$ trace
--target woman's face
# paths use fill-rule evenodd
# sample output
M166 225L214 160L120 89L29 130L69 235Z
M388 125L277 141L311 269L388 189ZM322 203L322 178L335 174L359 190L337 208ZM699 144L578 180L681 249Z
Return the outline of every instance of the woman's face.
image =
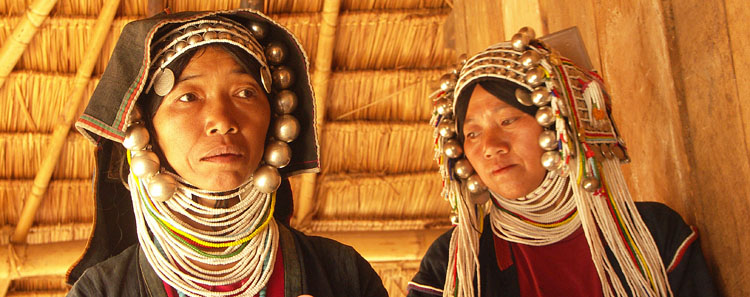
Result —
M153 123L158 143L168 162L175 171L193 185L206 190L224 191L236 188L247 180L258 166L263 154L265 141L270 119L270 107L266 95L258 82L226 51L217 47L208 47L203 50L199 50L183 70L174 87L163 99L153 118Z
M494 192L508 198L517 198L522 197L534 190L540 185L548 171L542 167L540 159L544 151L538 144L538 138L543 129L532 116L525 113L497 98L478 84L471 95L467 109L463 131L465 139L464 144L465 155L483 182Z

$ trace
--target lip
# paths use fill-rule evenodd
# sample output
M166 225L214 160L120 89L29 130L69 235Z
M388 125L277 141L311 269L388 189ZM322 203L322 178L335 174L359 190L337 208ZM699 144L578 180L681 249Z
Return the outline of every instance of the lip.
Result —
M505 165L500 165L495 167L492 171L492 175L499 175L504 173L508 171L516 166L516 164L509 164Z
M244 154L240 148L236 146L232 145L223 145L214 148L208 151L204 156L200 158L200 161L220 163L227 163L234 162L243 158Z

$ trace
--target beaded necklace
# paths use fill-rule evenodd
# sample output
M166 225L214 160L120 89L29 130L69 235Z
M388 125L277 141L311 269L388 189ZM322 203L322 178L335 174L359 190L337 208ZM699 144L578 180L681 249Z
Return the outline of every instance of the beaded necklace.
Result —
M275 193L269 194L261 192L253 186L252 179L232 191L218 193L197 189L178 176L171 174L178 182L177 190L172 198L164 202L151 199L147 192L144 181L131 174L128 178L138 231L138 238L145 255L159 277L180 292L188 295L203 296L229 296L240 295L254 296L264 290L274 268L275 257L279 244L278 227L273 219ZM217 201L240 199L237 204L228 208L218 208L208 207L194 201L194 197ZM239 288L228 292L212 292L199 285L220 286L235 283L247 279ZM202 264L227 267L218 269L205 269ZM205 226L209 232L195 225Z

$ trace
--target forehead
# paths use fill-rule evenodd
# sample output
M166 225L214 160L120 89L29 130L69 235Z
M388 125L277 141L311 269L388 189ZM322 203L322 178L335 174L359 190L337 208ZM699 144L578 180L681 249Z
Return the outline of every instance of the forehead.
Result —
M238 70L245 72L249 70L239 62L239 58L232 54L227 50L221 47L213 46L207 46L198 50L192 58L188 62L180 76L182 77L188 74L194 74L197 72L211 72L219 70L229 70L233 71Z
M466 115L466 122L470 121L472 115L480 113L484 111L493 112L505 109L517 110L515 107L505 102L510 98L504 98L505 100L497 97L483 88L481 85L477 85L474 89L469 99Z

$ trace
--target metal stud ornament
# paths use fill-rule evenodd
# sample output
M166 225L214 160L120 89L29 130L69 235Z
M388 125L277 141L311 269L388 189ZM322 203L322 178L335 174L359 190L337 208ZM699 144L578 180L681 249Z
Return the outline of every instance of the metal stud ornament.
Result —
M274 105L274 109L277 113L282 114L288 114L294 112L298 104L297 97L295 93L289 90L281 90L276 96L275 104Z
M128 127L125 132L125 136L122 143L125 148L129 150L141 150L145 148L148 144L150 139L148 131L144 125L140 124L133 124Z
M581 182L584 189L589 192L594 192L601 187L600 186L599 180L593 177L585 177Z
M548 130L544 130L540 135L538 141L540 147L547 151L551 151L557 149L558 145L557 139L556 138L555 131Z
M456 135L455 122L449 119L443 119L438 125L438 131L440 135L441 136L445 138L451 138L455 136Z
M454 139L449 139L451 140L446 141L443 145L444 152L447 157L454 159L460 157L463 153L463 151L460 143Z
M143 151L135 151L131 159L130 169L133 174L139 178L150 178L158 172L160 168L160 163L158 157L154 152L142 150Z
M270 42L266 47L265 51L265 55L267 59L271 64L276 65L283 63L286 57L286 48L282 43L278 42Z
M291 157L291 149L289 145L285 142L276 140L272 140L266 147L264 153L264 161L268 164L274 167L278 168L282 168L289 164Z
M474 172L474 170L470 163L467 159L459 159L454 165L454 170L457 176L462 179L466 179L471 176Z
M175 179L171 176L162 172L151 177L147 185L148 193L151 198L152 199L157 201L164 202L171 199L177 188L177 183Z
M548 127L552 125L554 123L555 119L554 114L551 108L547 106L543 106L538 109L535 115L538 124L544 127Z
M286 89L290 87L294 82L295 77L290 67L284 66L278 66L272 73L272 85L278 89Z
M481 193L486 190L486 187L479 176L475 174L466 179L466 186L469 191L473 194L477 194Z
M253 183L256 188L260 191L264 193L271 193L277 190L281 182L281 178L279 173L277 169L269 165L262 165L254 172L253 177Z
M299 134L300 126L298 120L294 117L290 115L286 114L278 117L274 123L274 130L276 139L289 143L296 139Z
M543 153L541 158L542 166L546 169L550 171L553 171L559 169L562 164L562 159L559 152L557 151L550 151Z
M250 23L249 28L253 35L257 40L261 40L264 39L267 34L268 29L266 24L265 23L257 22L254 22Z

